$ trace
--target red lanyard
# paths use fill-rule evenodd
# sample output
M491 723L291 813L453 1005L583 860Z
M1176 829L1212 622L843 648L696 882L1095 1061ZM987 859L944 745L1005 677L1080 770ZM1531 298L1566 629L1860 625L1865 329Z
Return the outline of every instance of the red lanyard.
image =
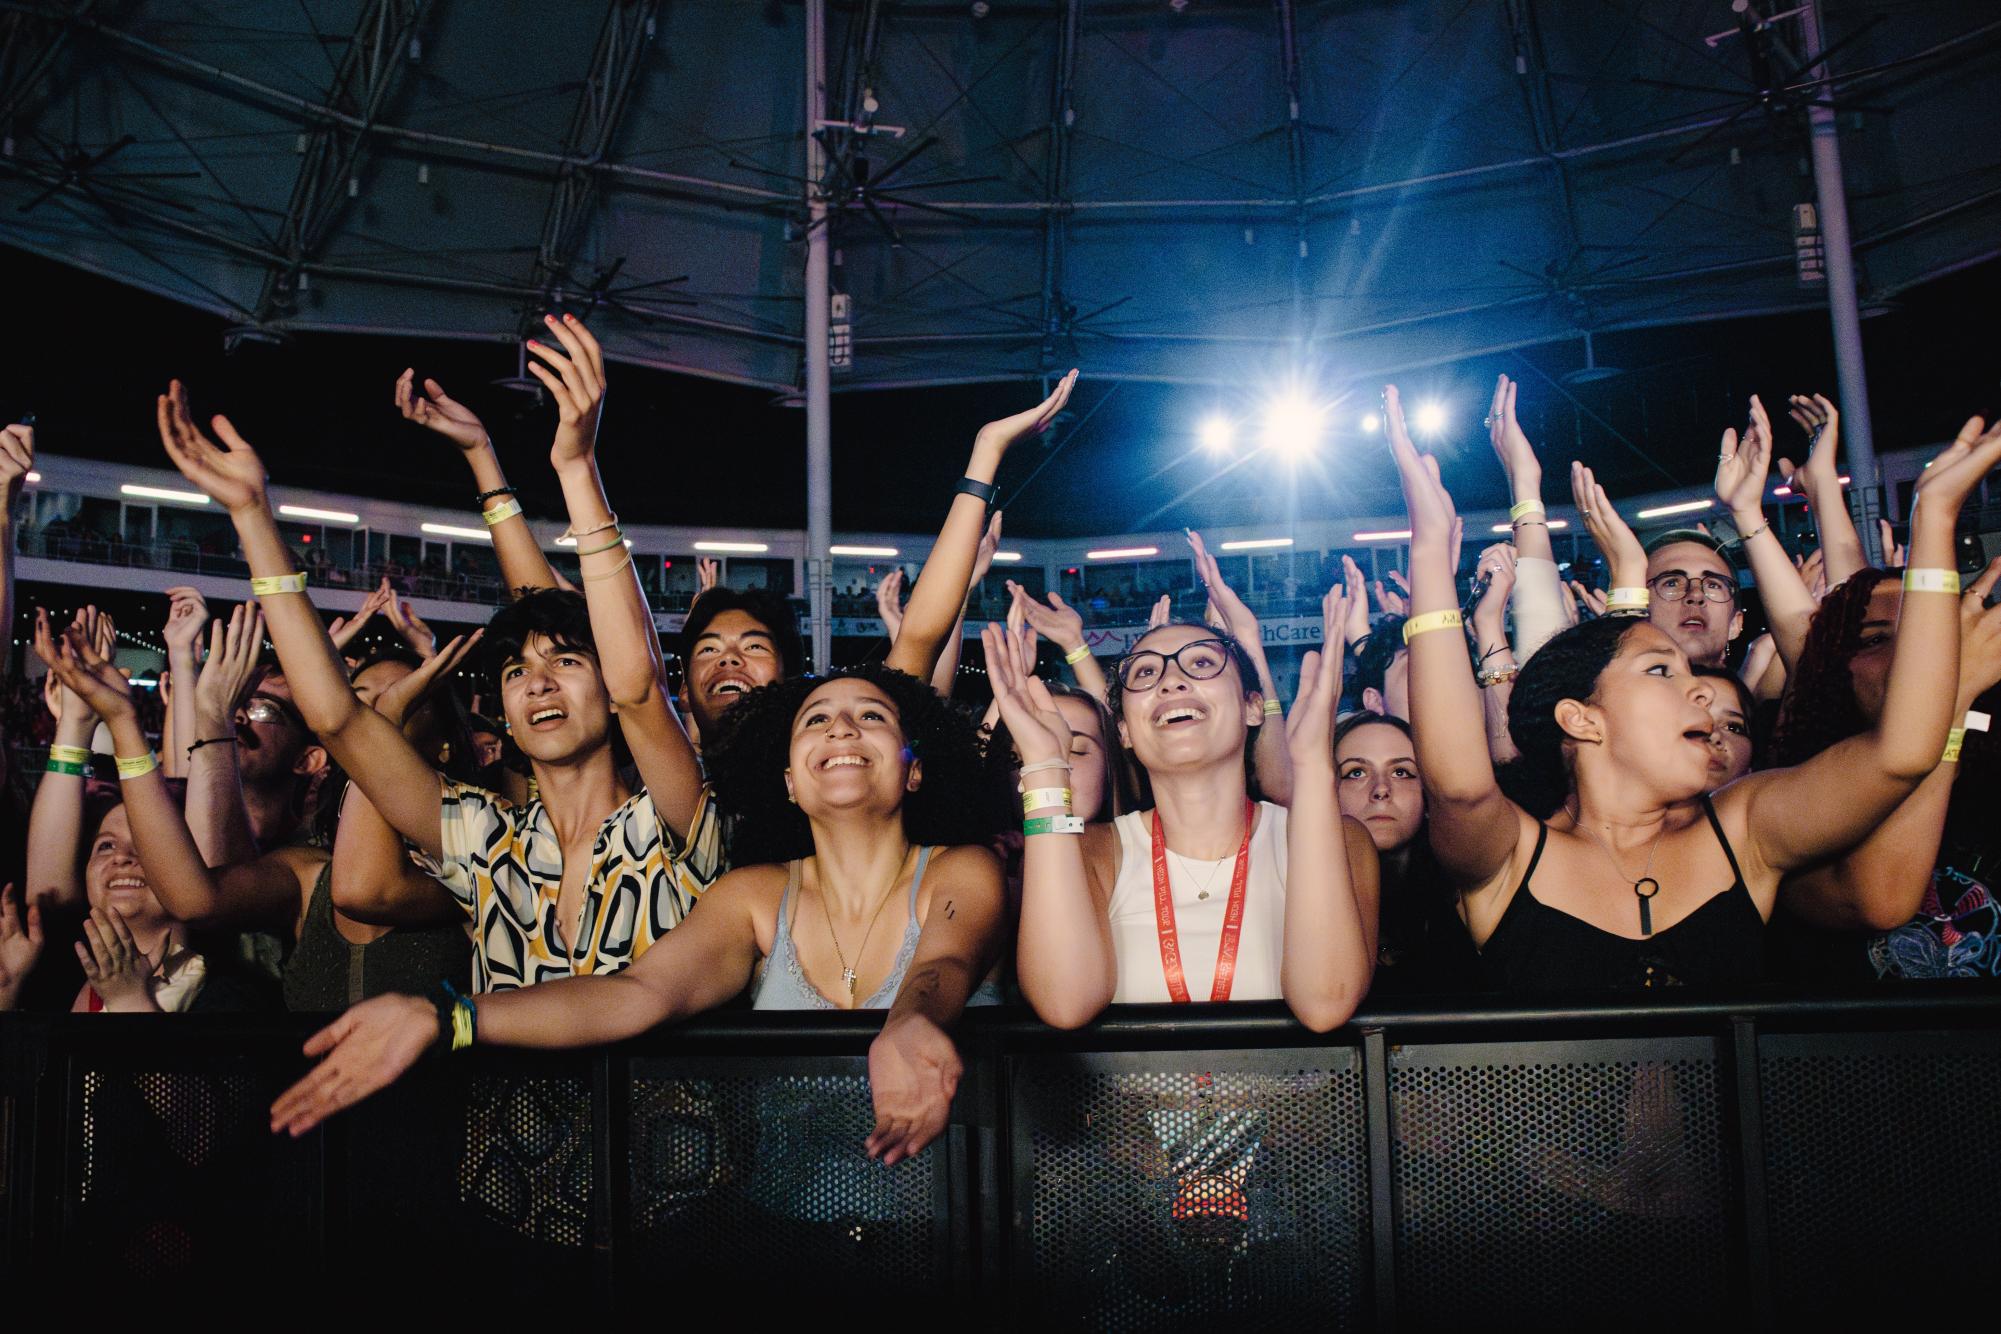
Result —
M1152 861L1157 925L1163 969L1170 998L1176 1004L1190 1003L1179 946L1166 860L1167 849L1160 817L1156 809L1151 823ZM1221 937L1211 996L1213 1002L1228 1001L1232 989L1245 908L1254 805L1248 798L1245 803L1244 836L1237 856Z

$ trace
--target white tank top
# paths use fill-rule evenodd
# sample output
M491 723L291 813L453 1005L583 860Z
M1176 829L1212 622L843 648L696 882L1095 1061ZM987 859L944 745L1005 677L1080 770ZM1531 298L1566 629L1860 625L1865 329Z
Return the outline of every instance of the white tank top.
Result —
M1152 810L1124 814L1115 821L1122 856L1110 903L1110 922L1118 972L1113 1003L1149 1003L1170 1001L1161 957L1154 899L1151 842ZM1279 1000L1286 880L1286 810L1269 802L1260 803L1250 851L1245 909L1231 1000ZM1186 985L1191 999L1206 1003L1211 994L1235 861L1235 850L1216 863L1184 858L1169 849L1165 858Z

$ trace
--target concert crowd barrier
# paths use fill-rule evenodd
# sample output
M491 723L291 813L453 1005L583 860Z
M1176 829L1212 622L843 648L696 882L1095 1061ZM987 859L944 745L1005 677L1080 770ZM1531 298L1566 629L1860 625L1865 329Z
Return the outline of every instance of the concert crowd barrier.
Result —
M881 1017L725 1013L616 1047L564 1054L475 1053L436 1062L298 1142L268 1134L266 1107L306 1065L297 1048L314 1019L0 1015L0 1191L6 1284L270 1296L286 1310L413 1293L430 1302L670 1311L724 1300L746 1317L801 1308L861 1328L932 1311L936 1328L1732 1328L1886 1315L1933 1324L1949 1309L1987 1310L2001 1176L2001 994L1918 987L1865 997L1460 1009L1371 1007L1335 1035L1309 1035L1275 1006L1129 1007L1078 1033L1055 1033L1015 1010L972 1014L959 1034L967 1065L948 1134L917 1160L886 1169L867 1160L866 1045Z

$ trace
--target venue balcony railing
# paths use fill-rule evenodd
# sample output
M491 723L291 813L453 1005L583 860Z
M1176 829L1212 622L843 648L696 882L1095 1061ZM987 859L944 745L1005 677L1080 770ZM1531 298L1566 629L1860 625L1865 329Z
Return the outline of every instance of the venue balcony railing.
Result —
M885 1169L862 1154L873 1123L865 1053L881 1016L726 1012L610 1048L540 1055L485 1050L434 1062L297 1142L268 1133L268 1103L307 1067L298 1046L316 1018L0 1016L0 1200L8 1283L155 1282L149 1291L379 1301L413 1283L447 1301L707 1308L719 1297L747 1315L808 1306L864 1328L928 1303L939 1328L1465 1328L1732 1328L1890 1313L1931 1323L1986 1301L1994 1202L2001 1190L2001 993L1935 984L1813 1001L1743 997L1656 1004L1372 1005L1336 1034L1310 1035L1276 1006L1122 1007L1074 1034L1045 1029L1015 1009L969 1014L958 1036L966 1067L946 1134L916 1160Z

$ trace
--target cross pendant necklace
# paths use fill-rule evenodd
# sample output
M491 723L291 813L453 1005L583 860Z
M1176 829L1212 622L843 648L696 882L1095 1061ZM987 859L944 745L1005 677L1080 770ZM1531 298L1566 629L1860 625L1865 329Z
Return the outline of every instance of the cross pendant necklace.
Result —
M823 886L819 895L830 938L842 967L841 977L851 1004L856 1000L858 976L856 966L862 962L868 940L878 919L901 877L902 869L910 854L907 849L881 896L863 935L854 964L850 964L841 948L832 918L828 897Z

